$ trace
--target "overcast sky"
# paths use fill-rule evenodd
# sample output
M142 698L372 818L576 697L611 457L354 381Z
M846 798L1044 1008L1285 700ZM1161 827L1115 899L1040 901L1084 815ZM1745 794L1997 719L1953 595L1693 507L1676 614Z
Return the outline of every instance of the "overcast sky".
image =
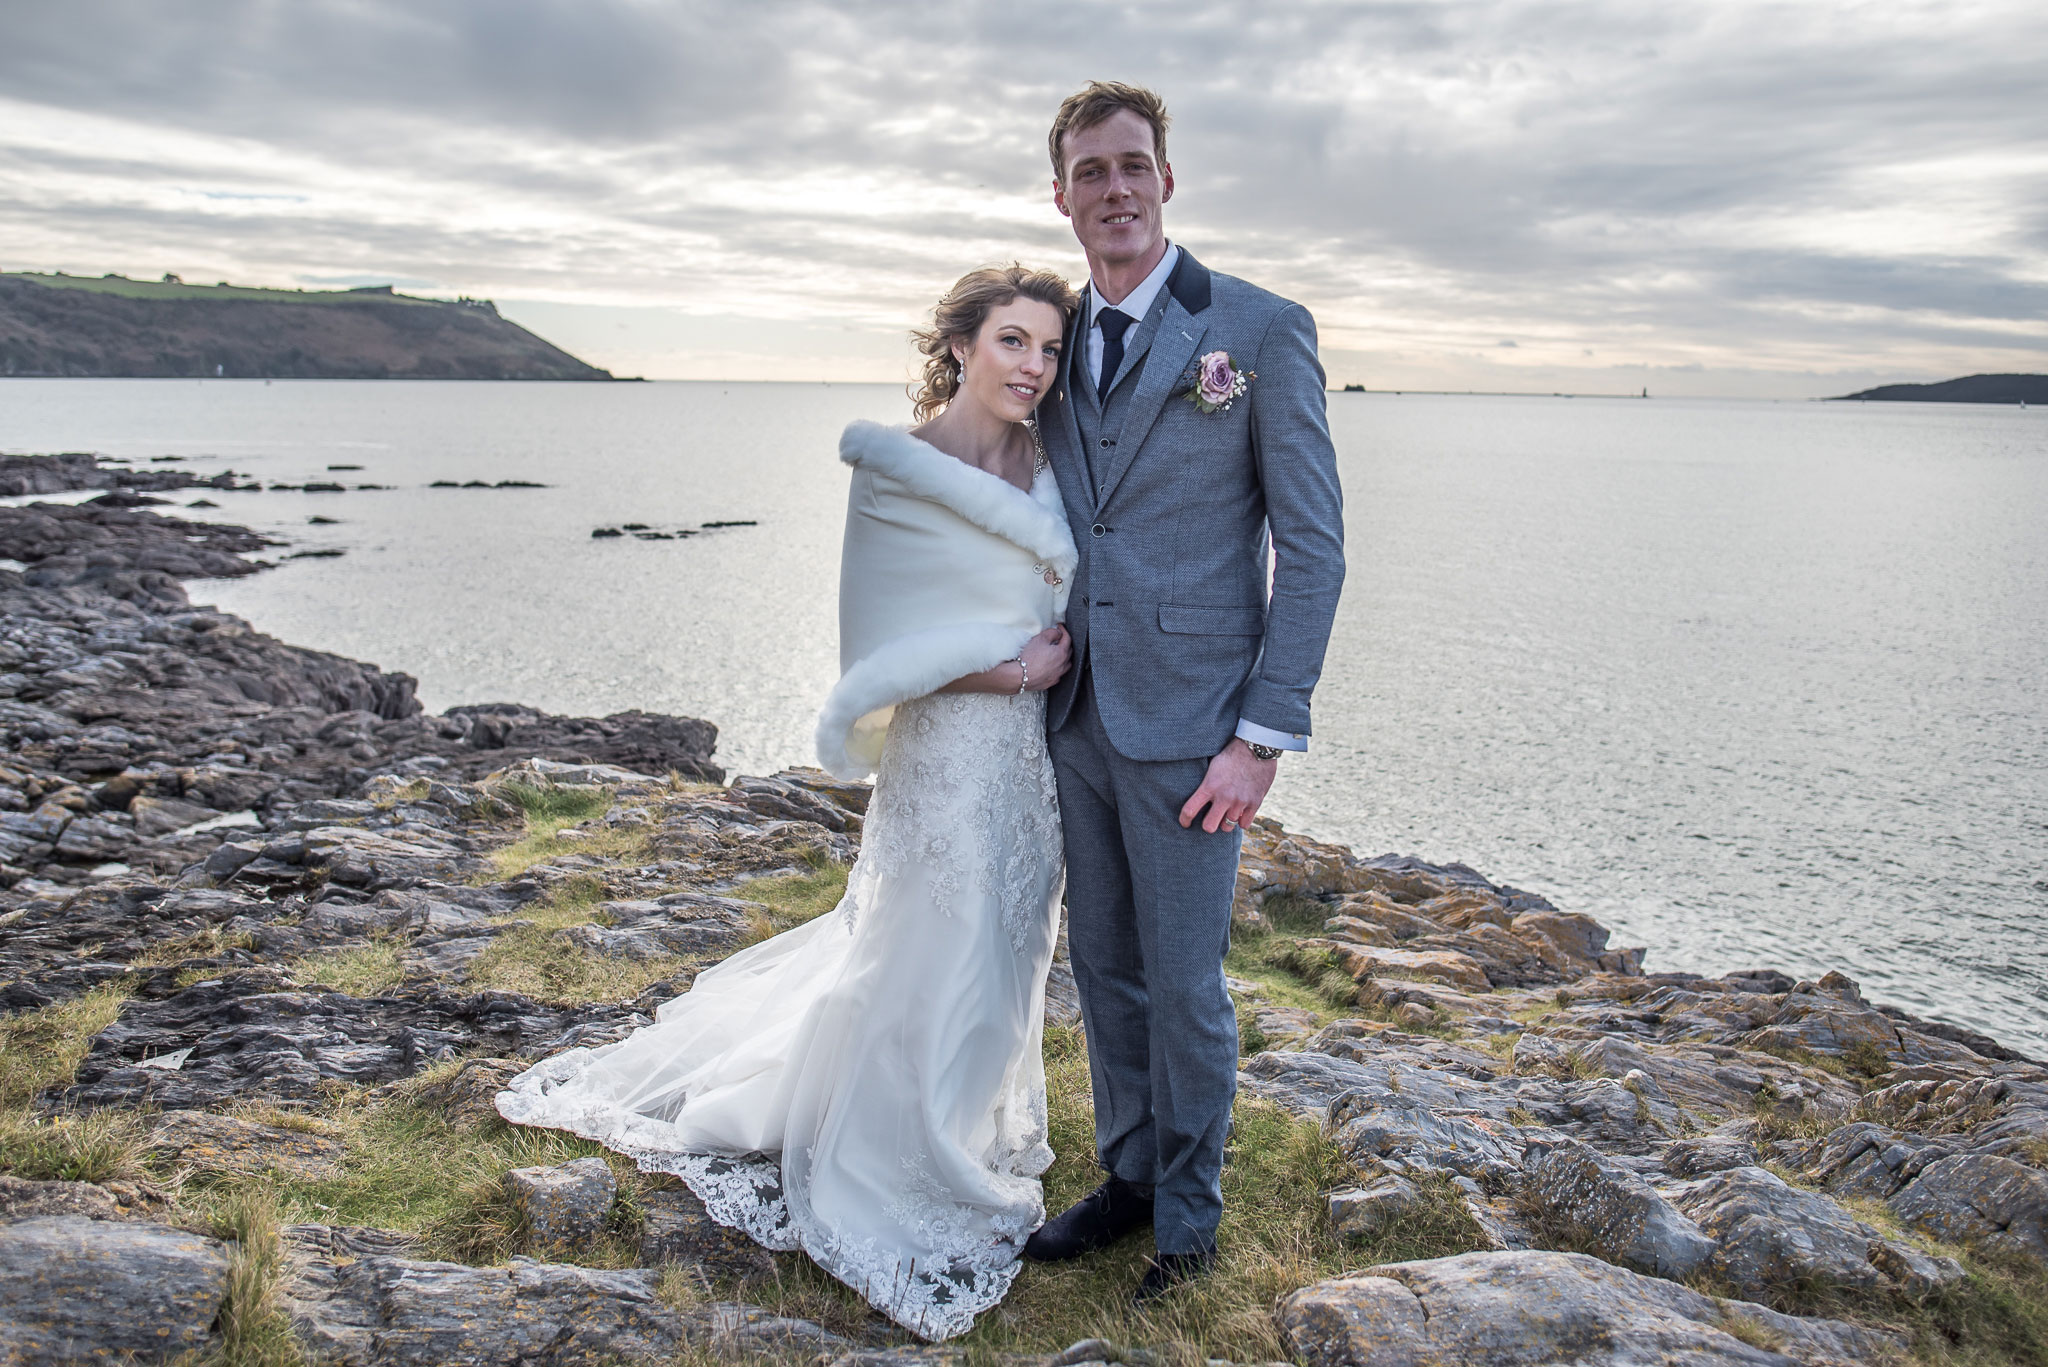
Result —
M648 377L902 379L909 365L905 331L962 269L1012 256L1083 276L1072 234L1050 205L1044 130L1060 98L1090 77L1132 79L1160 90L1174 114L1169 232L1209 264L1299 299L1316 313L1331 381L1392 387L1813 396L1888 380L2048 368L2048 12L2040 1L1759 4L1628 0L1116 5L606 0L0 0L0 267L308 286L386 282L423 294L493 296L505 312L600 365Z

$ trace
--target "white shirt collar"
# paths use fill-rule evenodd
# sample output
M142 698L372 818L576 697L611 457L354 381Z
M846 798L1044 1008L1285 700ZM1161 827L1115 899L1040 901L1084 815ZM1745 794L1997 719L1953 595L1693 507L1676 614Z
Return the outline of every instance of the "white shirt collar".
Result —
M1113 307L1141 323L1175 266L1181 253L1178 246L1169 242L1166 251L1150 273L1122 300L1112 305L1104 301L1091 284L1090 292L1089 328L1095 328L1098 316L1104 308Z

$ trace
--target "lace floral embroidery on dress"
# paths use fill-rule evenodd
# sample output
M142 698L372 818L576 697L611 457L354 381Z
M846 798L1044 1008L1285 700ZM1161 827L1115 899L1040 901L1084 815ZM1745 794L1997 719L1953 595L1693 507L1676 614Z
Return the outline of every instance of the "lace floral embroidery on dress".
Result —
M902 959L900 942L884 960L829 921L787 932L701 974L689 994L665 1005L653 1025L617 1045L571 1049L535 1065L498 1095L499 1112L513 1122L567 1129L689 1184L713 1218L778 1251L800 1250L899 1324L933 1340L958 1336L1010 1290L1022 1244L1044 1215L1039 1177L1051 1163L1036 1010L1052 945L1062 871L1056 793L1043 739L1043 696L941 695L902 705L895 716L839 919L852 931L870 909L924 930L912 940L944 935L971 955L968 980L935 984ZM814 1126L782 1154L699 1151L705 1133L779 1134L792 1106L782 1066L748 1054L751 1031L736 1039L706 1023L759 1018L770 1026L837 1006L840 1038L880 1015L888 1019L857 1061L866 1063L943 1022L1009 1042L991 1054L980 1086L939 1088L903 1064L900 1081L838 1095L855 1064L833 1061L800 1085L809 1099L832 1094L829 1169L819 1170ZM728 1089L693 1122L688 1086L701 1081L708 1096ZM979 1134L971 1154L953 1134ZM1025 971L1000 953L1007 941Z
M899 880L913 863L925 870L933 903L949 915L970 869L977 890L996 901L1012 949L1023 953L1061 878L1060 861L1044 854L1061 848L1056 781L1043 739L1044 695L932 694L900 705L891 720L857 859L838 913L850 933L881 882Z

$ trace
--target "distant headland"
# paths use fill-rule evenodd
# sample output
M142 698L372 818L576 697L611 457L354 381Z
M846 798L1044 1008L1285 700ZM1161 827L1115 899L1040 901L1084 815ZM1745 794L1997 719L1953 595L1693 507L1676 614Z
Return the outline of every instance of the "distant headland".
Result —
M1886 385L1840 397L1841 400L1859 400L2048 405L2048 374L1980 374L1935 383Z
M329 292L187 284L169 274L159 281L0 272L0 376L564 380L609 380L614 378L500 316L490 300L437 300L397 294L388 285Z

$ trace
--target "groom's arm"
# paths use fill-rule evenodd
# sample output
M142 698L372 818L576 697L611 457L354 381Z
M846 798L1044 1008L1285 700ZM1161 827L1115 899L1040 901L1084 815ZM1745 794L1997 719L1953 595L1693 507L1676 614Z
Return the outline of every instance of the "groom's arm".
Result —
M1240 720L1269 731L1304 737L1310 733L1310 697L1320 676L1344 574L1342 496L1328 424L1326 391L1312 315L1299 304L1289 304L1272 319L1252 367L1256 375L1249 391L1253 455L1263 489L1274 554L1273 584L1260 665L1240 699Z

